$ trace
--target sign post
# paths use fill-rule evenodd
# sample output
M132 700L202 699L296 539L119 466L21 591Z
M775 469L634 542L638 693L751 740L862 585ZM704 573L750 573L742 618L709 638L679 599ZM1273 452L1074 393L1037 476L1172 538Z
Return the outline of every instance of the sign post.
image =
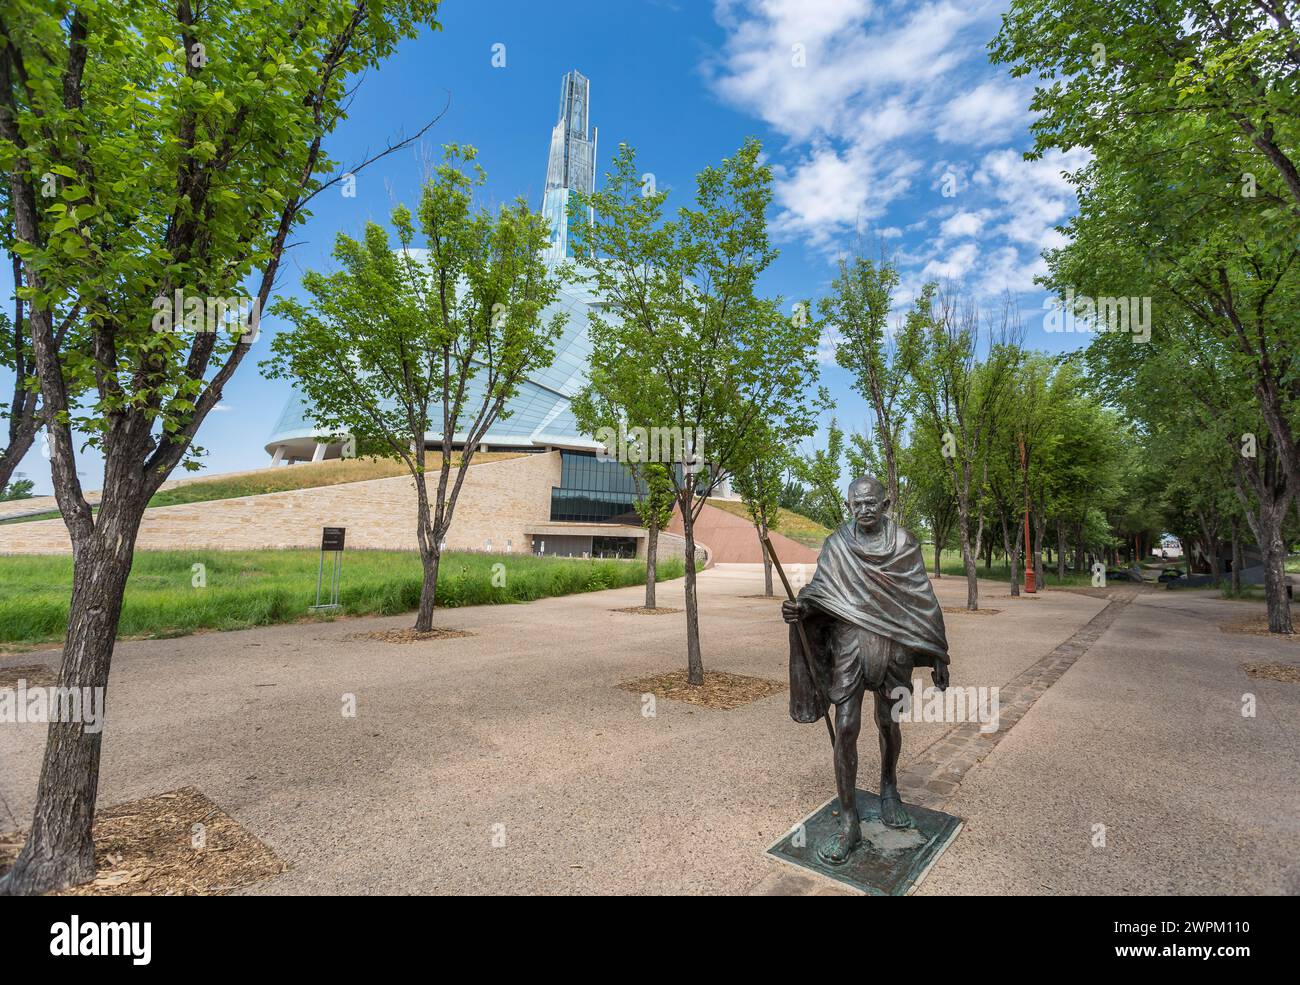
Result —
M316 604L309 607L309 611L333 611L341 608L339 601L341 570L341 561L345 540L345 527L324 527L322 536L321 553L318 574ZM322 603L323 574L326 552L333 553L329 602Z

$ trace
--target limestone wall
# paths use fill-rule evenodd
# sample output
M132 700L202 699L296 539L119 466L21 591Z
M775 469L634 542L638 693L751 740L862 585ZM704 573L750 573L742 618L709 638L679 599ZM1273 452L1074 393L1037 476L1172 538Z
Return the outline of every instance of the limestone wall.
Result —
M322 526L346 526L348 548L416 549L415 492L410 477L394 477L146 510L136 549L319 547ZM473 465L466 477L447 542L448 549L484 549L490 537L492 551L505 551L509 540L515 552L529 550L530 538L523 532L526 525L549 521L551 487L560 483L560 455L556 451ZM62 519L0 525L0 553L65 553L71 549ZM436 491L437 475L425 478L432 498Z

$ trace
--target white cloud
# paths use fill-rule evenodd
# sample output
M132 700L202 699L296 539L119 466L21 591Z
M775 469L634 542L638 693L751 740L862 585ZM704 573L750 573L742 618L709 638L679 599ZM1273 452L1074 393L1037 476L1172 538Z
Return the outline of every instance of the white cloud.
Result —
M969 242L958 245L947 256L929 261L921 271L924 280L959 281L965 279L967 274L974 268L979 257L979 247L974 243Z
M1083 155L1051 155L1036 163L1022 160L1029 138L1031 81L1011 78L1004 67L989 64L986 44L997 32L1005 0L929 0L715 0L716 18L726 33L725 42L704 69L716 92L727 102L761 119L789 143L773 149L776 178L774 227L781 238L797 238L832 259L860 235L894 235L903 288L917 290L926 278L964 279L980 292L1034 291L1033 276L1044 270L1039 251L1061 243L1055 228L1074 210L1073 190L1059 173L1084 164Z
M824 145L814 149L794 167L780 172L774 197L779 210L774 222L778 236L799 236L818 247L827 246L846 230L863 231L865 224L879 217L890 203L909 189L912 177L918 169L916 163L900 155L883 155L875 159L853 150L841 152Z
M1016 135L1024 126L1029 117L1028 94L1024 86L1008 81L988 80L957 96L950 101L936 130L936 137L943 142L980 146L1004 141Z
M962 210L955 213L941 223L940 228L941 235L946 238L957 238L978 236L983 228L989 214L987 210L969 211Z

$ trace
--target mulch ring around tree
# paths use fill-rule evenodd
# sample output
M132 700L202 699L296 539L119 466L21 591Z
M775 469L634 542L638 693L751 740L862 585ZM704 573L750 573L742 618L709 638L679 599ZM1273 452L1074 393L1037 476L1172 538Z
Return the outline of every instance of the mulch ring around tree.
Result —
M1300 640L1300 633L1293 632L1289 634L1279 633L1270 633L1267 616L1258 616L1234 622L1220 624L1219 629L1224 632L1261 636L1274 639L1295 641Z
M413 629L404 629L382 630L364 633L358 633L343 637L345 641L381 642L402 644L444 639L468 637L475 635L471 632L450 628L436 627L427 632L418 632Z
M682 612L683 610L676 608L660 606L652 608L641 606L631 606L633 607L616 608L609 611L613 612L645 615L657 615L674 614Z
M731 710L786 690L786 682L720 671L705 671L703 685L697 686L689 685L687 672L683 670L661 674L619 684L620 688L638 694L652 694L658 697L692 704L717 710Z
M100 810L93 828L97 873L93 881L49 894L63 896L207 896L222 895L287 871L288 865L193 786L187 787ZM26 833L0 834L0 874L10 868L25 841Z
M56 670L43 665L27 665L7 667L0 666L0 688L17 688L20 681L24 681L27 688L56 686L58 674Z
M962 605L962 607L942 607L943 613L949 614L988 615L997 615L1001 610L994 608L983 608L972 610Z
M1254 679L1261 679L1287 683L1300 683L1300 665L1287 663L1261 661L1244 663L1240 666L1248 677Z

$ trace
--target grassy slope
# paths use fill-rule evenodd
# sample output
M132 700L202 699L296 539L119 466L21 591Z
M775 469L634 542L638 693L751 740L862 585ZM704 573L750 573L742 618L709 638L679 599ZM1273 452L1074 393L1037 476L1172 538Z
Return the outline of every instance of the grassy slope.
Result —
M228 630L304 619L315 599L319 552L302 550L223 551L189 550L172 552L138 551L128 580L119 636L171 637L206 629ZM521 554L507 555L450 552L444 555L439 574L438 604L445 607L514 602L644 583L645 565L632 561L541 558ZM72 569L71 556L0 556L0 643L36 643L62 640L66 624ZM422 579L419 555L413 552L359 551L344 553L340 600L348 615L390 615L412 610L417 607ZM669 558L658 563L659 580L682 576L683 561ZM192 587L194 564L205 565L206 588ZM504 585L493 586L493 566L501 563Z
M230 477L216 476L209 479L197 479L157 493L149 503L153 507L217 500L408 475L404 462L392 459L361 458L357 459L340 459L275 468ZM473 456L473 465L519 457L518 453L480 453ZM430 456L428 468L437 470L440 456Z
M831 531L805 516L782 508L779 512L779 523L771 529L805 546L818 550ZM710 498L707 504L749 520L749 516L742 502L738 501Z

